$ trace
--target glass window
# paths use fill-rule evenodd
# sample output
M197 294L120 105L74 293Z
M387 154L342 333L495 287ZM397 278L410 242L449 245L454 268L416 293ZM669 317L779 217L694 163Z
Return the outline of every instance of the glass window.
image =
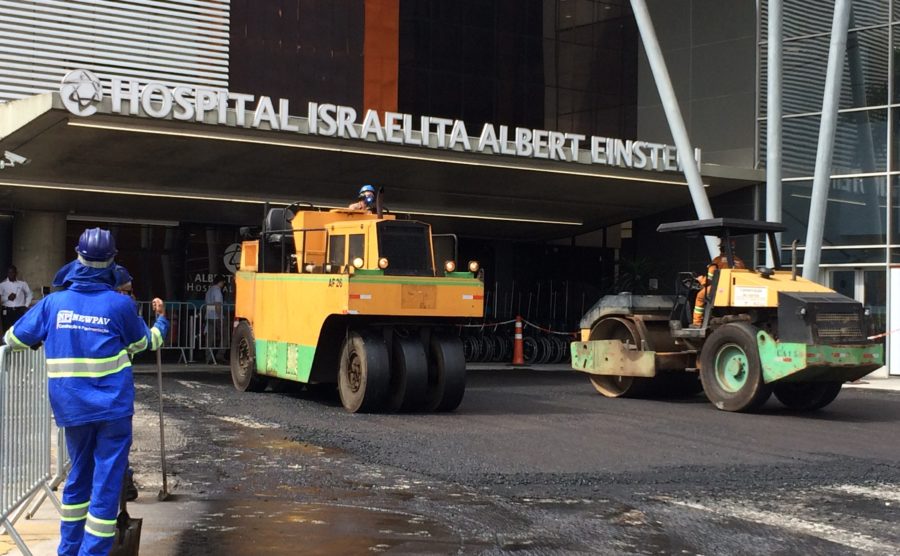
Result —
M856 293L855 290L855 280L856 270L833 270L831 273L830 287L838 293L855 300Z
M823 247L820 256L820 265L826 266L831 265L884 265L886 251L884 247L857 248L833 246L826 243ZM792 265L792 254L790 242L795 238L791 235L791 240L783 239L782 262L783 268L790 269ZM805 257L805 251L803 247L806 237L805 233L799 239L797 254L797 264L802 267Z
M843 67L840 109L887 105L888 54L888 31L885 27L848 33L847 51ZM785 114L821 112L828 61L830 34L793 41L785 41L783 49L783 105ZM767 64L767 46L763 44L760 48L761 78L759 84L761 114L765 114L768 69Z
M844 178L832 180L827 203L824 240L824 246L859 245L877 245L885 243L885 177L869 177L865 178ZM812 186L812 180L801 182L786 182L783 188L783 222L788 228L783 235L783 244L788 245L797 238L801 245L805 243ZM885 257L884 249L877 249L870 254L863 253L859 250L837 251L830 252L827 256L830 263L854 262L883 262ZM826 252L823 250L822 263L826 262Z
M875 333L883 333L886 329L886 316L887 312L886 293L886 272L883 270L863 270L864 292L863 304L871 309L873 327Z
M891 176L891 244L894 245L900 244L900 176ZM900 259L896 260L892 260L892 264L900 263Z
M485 122L516 127L550 128L564 132L629 137L636 135L637 61L639 37L628 3L621 0L522 0L495 2L480 0L401 2L398 89L398 110L405 113L464 119L468 130L480 130ZM567 93L557 96L557 89L565 87ZM616 111L618 118L607 116Z
M881 247L854 249L845 248L833 248L823 249L820 259L821 265L838 264L873 264L884 263L886 255L885 249Z
M784 30L785 37L790 37L818 33L830 33L834 10L834 0L783 0ZM888 3L884 0L854 0L851 6L851 17L850 28L863 27L888 23ZM761 17L761 40L767 40L768 10L768 0L763 0L760 5ZM898 6L895 0L894 5L894 19L898 20Z
M346 236L342 235L333 235L329 237L329 253L328 262L333 265L341 265L345 264L345 256Z
M358 257L365 260L365 234L351 234L349 237L349 252L348 261L352 261Z
M887 137L886 110L868 110L840 113L838 117L831 173L832 175L877 172L886 170L886 143ZM820 115L791 118L785 118L783 122L783 167L786 177L795 176L811 176L814 172L816 160L820 122ZM765 161L766 130L765 121L760 121L760 157Z
M434 276L432 257L428 226L417 222L383 221L377 224L379 255L388 259L389 265L384 274L398 275Z

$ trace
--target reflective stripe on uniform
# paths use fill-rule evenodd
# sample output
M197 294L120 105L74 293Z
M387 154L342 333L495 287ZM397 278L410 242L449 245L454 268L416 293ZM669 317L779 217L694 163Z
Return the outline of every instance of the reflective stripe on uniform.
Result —
M62 521L78 521L86 519L88 515L88 511L89 501L84 503L74 504L61 504L61 508L60 513Z
M8 329L4 337L5 343L13 349L24 349L30 347L19 340L14 334L14 326Z
M695 313L700 314L704 313L704 307L696 307L695 305L694 312Z
M116 532L116 519L100 519L88 513L85 528L85 532L100 537L114 537Z
M131 365L127 350L123 350L117 355L106 358L47 358L48 378L84 377L93 378L106 376L118 372Z
M126 350L128 354L133 354L137 353L146 349L148 344L146 336L141 338L141 339L127 346Z
M154 326L151 330L151 350L154 351L158 350L163 344L163 340L161 332Z

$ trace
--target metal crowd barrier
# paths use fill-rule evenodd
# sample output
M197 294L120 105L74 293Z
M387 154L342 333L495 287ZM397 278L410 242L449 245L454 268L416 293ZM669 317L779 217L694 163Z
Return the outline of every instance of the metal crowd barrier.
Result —
M216 315L214 308L208 305L202 305L198 313L201 320L198 337L199 341L198 348L204 353L206 361L223 358L223 354L227 354L230 350L230 344L234 312L234 304L222 304L221 315ZM209 318L215 315L220 318Z
M60 485L64 482L71 468L71 461L69 457L65 440L65 428L58 428L56 436L56 458L55 472L46 485L52 491L56 491ZM25 519L32 519L42 504L48 497L48 491L44 489L40 492L40 496L34 503L31 508L25 515ZM50 500L56 505L58 510L60 508L58 499L54 496L50 496ZM38 493L35 493L32 498L36 497Z
M41 489L58 505L58 501L51 491L48 482L51 478L50 458L51 420L47 383L47 369L43 350L12 351L8 346L1 346L0 351L0 522L24 555L31 555L23 540L14 528L15 521L24 513L28 503Z
M217 352L229 352L234 310L234 304L223 304L221 318L214 319L208 318L207 305L201 305L191 302L166 302L166 315L170 323L170 333L162 349L167 350L178 350L180 354L179 362L186 364L195 363L195 352L200 351L206 361L215 358ZM150 326L155 320L150 301L140 301L138 311ZM209 317L214 313L210 310Z

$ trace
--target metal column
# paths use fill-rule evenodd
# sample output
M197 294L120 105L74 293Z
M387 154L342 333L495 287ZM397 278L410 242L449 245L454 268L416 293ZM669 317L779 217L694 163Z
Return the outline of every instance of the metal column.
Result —
M838 108L842 79L842 72L847 43L847 34L849 23L851 0L835 0L834 14L824 93L816 163L811 197L809 218L803 267L803 277L812 280L818 280L828 195Z
M665 62L645 0L631 0L631 4L642 40L667 119L688 184L691 197L699 219L713 219L712 210L702 182L698 166L694 161L694 154ZM719 254L717 242L713 237L705 237L711 259Z
M766 191L766 220L770 222L782 222L782 118L783 104L782 100L783 74L782 54L783 50L783 9L782 0L768 0L768 50L767 57L768 63L767 86L767 146L766 169L767 180ZM767 251L766 266L773 267L775 259L772 249L781 249L781 232L775 234L776 244Z

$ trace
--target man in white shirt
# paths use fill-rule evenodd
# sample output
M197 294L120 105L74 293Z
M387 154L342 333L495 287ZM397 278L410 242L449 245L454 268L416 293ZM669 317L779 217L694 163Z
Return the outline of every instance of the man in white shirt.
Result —
M17 279L17 268L14 266L10 266L7 275L7 279L0 282L0 302L2 302L2 326L3 334L9 328L22 316L23 316L32 303L33 295L27 283Z

